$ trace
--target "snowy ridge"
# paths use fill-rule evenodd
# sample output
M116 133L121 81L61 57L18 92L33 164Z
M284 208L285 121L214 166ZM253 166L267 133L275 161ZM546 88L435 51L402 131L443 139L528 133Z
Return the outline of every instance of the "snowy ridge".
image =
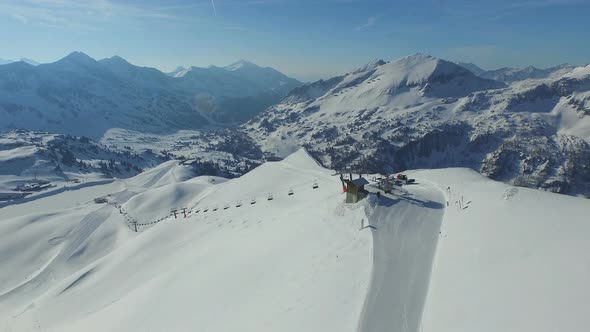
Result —
M148 209L155 214L169 202L168 210L183 200L167 199L183 197L194 200L200 209L208 205L211 211L195 213L188 219L162 222L140 233L131 233L115 210L82 244L85 253L76 262L86 261L82 266L67 260L63 268L50 268L55 281L43 277L48 272L42 272L35 288L14 288L14 281L2 285L4 289L13 290L0 297L0 317L7 317L6 327L21 330L32 328L70 330L106 328L115 331L153 329L182 330L189 326L216 331L228 330L259 331L261 322L256 313L265 312L265 328L284 331L313 330L353 330L362 302L371 263L365 259L370 253L369 233L358 232L359 222L365 216L362 208L349 209L342 206L339 182L302 152L283 162L269 163L238 179L215 183L195 179L175 184L171 183L143 193L161 201L157 206L134 206L132 197L125 206L131 213ZM68 239L63 247L59 244L50 253L60 248L69 250L82 234L66 227L54 231ZM10 263L12 281L27 275L16 260ZM234 319L218 319L210 313L229 307L234 314ZM15 219L2 225L22 225L30 222L32 215ZM99 250L92 239L101 237L112 244ZM13 242L0 241L4 247L2 253L14 251ZM43 270L45 255L29 267ZM123 199L123 193L111 195L113 200ZM25 232L32 232L36 224L29 224ZM272 201L267 200L267 192L275 193ZM166 294L159 291L164 284L168 284ZM292 197L287 194L289 187L296 191ZM116 225L120 226L115 231L105 225ZM230 208L224 209L223 202L232 203ZM236 201L243 201L243 206L235 207ZM312 189L313 182L319 183L319 188ZM256 204L249 204L252 197L257 199ZM157 314L145 308L157 308ZM231 295L231 300L219 294ZM31 299L36 305L27 306ZM300 319L304 311L306 320Z
M566 75L577 67L568 64L564 64L543 69L540 69L533 66L529 66L522 68L511 68L505 67L493 70L485 70L472 63L456 63L459 65L469 70L478 76L485 78L492 79L508 83L510 83L533 79L555 79Z

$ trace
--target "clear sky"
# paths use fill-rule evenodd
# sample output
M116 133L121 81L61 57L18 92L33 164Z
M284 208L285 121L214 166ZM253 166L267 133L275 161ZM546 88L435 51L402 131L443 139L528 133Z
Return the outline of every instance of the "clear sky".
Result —
M155 67L168 71L180 65L225 65L240 59L247 59L260 65L271 66L299 79L308 80L341 74L376 58L388 60L419 52L455 61L473 62L488 70L499 67L533 65L543 67L563 63L590 64L590 0L343 0L0 0L0 58L13 59L28 57L40 62L52 62L76 50L98 59L118 54L135 64Z

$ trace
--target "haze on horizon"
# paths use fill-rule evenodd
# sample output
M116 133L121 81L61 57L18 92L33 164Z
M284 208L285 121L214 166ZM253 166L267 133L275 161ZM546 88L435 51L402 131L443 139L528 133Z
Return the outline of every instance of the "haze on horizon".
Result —
M118 55L137 65L151 66L168 72L181 65L188 66L227 65L240 59L246 59L262 66L271 66L293 77L306 81L338 75L375 58L392 59L419 52L455 61L472 62L486 69L493 69L505 66L518 67L530 65L545 67L563 63L582 65L590 62L590 45L584 42L590 23L586 16L590 8L590 0L501 0L492 2L459 0L441 1L326 0L322 1L304 0L178 0L174 1L152 0L145 1L131 0L1 0L0 5L0 39L4 41L0 55L2 59L30 58L40 62L53 62L74 51L81 51L97 59Z

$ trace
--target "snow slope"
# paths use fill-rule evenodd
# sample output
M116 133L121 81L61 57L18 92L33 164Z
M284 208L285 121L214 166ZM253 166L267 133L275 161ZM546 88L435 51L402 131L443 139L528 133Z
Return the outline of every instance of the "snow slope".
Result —
M162 331L200 330L205 331L354 331L362 306L371 268L371 244L369 231L359 231L360 220L366 217L363 206L344 207L339 180L315 163L303 150L281 162L268 163L237 179L225 181L196 178L176 185L170 183L144 192L146 201L166 200L172 195L186 198L187 204L202 209L206 206L210 208L208 213L199 212L186 219L170 219L138 233L130 233L115 210L108 205L95 211L114 210L92 234L102 236L112 244L100 250L91 243L82 242L87 260L74 271L59 269L56 264L49 263L53 278L41 278L34 292L22 287L15 288L18 279L31 273L26 260L15 256L9 267L15 272L3 288L9 294L0 296L0 320L3 328L12 330L113 331L147 330ZM144 213L151 209L153 215L158 215L164 205L132 206L135 196L122 206L131 215L140 210ZM55 255L55 250L37 258L36 268L43 271L42 263ZM31 224L32 215L8 220L9 224ZM101 232L102 226L118 223L122 228L105 235ZM72 239L82 239L79 231L60 230ZM0 241L13 253L19 249L13 242ZM44 224L49 225L60 221L43 218ZM29 235L31 239L44 237L42 232ZM157 178L159 171L155 170L145 177ZM18 226L23 234L30 233L27 227ZM138 178L136 184L146 183L145 179ZM267 194L272 192L273 200L267 200ZM291 197L287 193L290 188L295 192ZM311 187L316 182L320 185L316 190ZM256 204L250 204L251 198L256 198ZM236 208L237 201L242 201L243 205ZM114 237L126 241L110 241ZM64 255L57 254L59 263ZM112 250L103 256L103 250Z
M90 202L44 213L39 205L35 214L4 218L0 208L0 327L10 331L185 331L522 331L585 331L590 324L586 308L590 297L587 235L590 231L589 200L515 187L492 181L468 169L423 170L407 172L419 181L378 199L373 195L359 204L344 204L340 180L318 164L302 149L282 161L267 163L232 181L205 176L186 180L183 166L169 162L126 181L107 197L112 204L100 205ZM190 211L187 218L169 217L154 225L142 226L138 234L131 231L125 217L147 222L169 214L170 209L186 206Z
M412 174L421 182L435 183L445 195L450 205L445 211L421 328L423 331L586 331L590 325L588 306L590 295L588 281L590 277L590 244L587 239L590 232L590 200L557 195L531 189L514 187L487 179L471 170L462 169L416 171Z
M430 280L430 272L444 212L444 197L437 188L427 183L421 183L398 191L396 195L381 195L370 215L369 220L373 237L373 267L371 284L366 296L364 309L359 322L359 331L418 331Z
M92 141L87 138L20 130L16 130L0 134L0 207L29 201L67 191L77 190L85 187L112 181L117 177L122 178L130 177L139 173L142 168L156 165L162 161L157 155L140 152L133 154L128 150L112 150L104 145ZM40 182L47 183L48 187L41 190L28 189L24 186Z

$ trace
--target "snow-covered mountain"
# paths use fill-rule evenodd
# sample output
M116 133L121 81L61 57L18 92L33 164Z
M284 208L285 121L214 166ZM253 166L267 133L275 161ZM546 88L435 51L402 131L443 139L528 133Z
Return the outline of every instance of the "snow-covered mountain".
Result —
M177 68L170 72L167 72L166 74L174 77L178 75L180 76L184 75L181 73L187 70L187 68L183 66L178 66Z
M489 177L525 186L544 188L555 192L590 195L590 76L587 68L578 68L558 78L542 80L528 80L508 86L500 82L479 77L464 68L453 63L420 54L389 62L377 61L345 75L325 81L316 82L296 89L279 104L270 108L245 125L244 130L267 151L280 156L288 154L299 146L304 146L326 166L342 170L350 167L369 172L385 173L413 168L470 167Z
M40 197L52 195L65 191L70 191L111 181L115 178L126 178L139 174L145 167L152 167L166 160L163 156L144 153L137 154L129 151L114 151L103 145L84 137L77 137L39 132L32 132L19 130L0 134L0 207L16 202L20 203Z
M531 66L523 68L501 68L496 70L492 70L479 74L481 77L493 79L505 82L509 82L520 81L528 79L535 79L558 78L569 72L575 68L575 66L569 65L561 65L544 69L541 69Z
M475 64L471 63L459 62L457 62L458 65L463 67L467 69L476 75L479 76L487 71L483 69Z
M233 124L242 122L281 99L288 91L300 83L268 68L260 68L260 74L250 65L248 70L231 71L221 68L195 69L180 77L171 77L153 68L134 66L118 56L97 61L80 52L75 52L54 63L33 66L21 61L0 66L0 128L21 128L90 136L99 138L110 128L120 128L152 132L159 132L182 129L195 129L216 123Z
M515 68L505 67L493 70L485 70L472 63L460 63L457 64L469 70L478 76L507 83L526 80L529 79L541 79L558 78L572 71L576 67L568 64L564 64L542 69L537 68L533 66L529 66L522 68Z
M202 111L215 120L220 122L239 123L245 122L266 108L277 103L293 89L302 85L302 83L285 75L270 67L261 67L245 60L241 60L226 67L211 66L206 68L196 67L185 68L181 67L169 74L176 78L178 82L187 91L199 91L194 96L194 103L198 105Z
M153 167L172 159L182 161L186 166L191 168L194 175L215 175L231 178L242 175L260 164L263 159L261 151L243 134L237 131L180 132L173 135L160 136L155 134L136 133L120 129L111 129L100 143L89 138L22 130L0 133L0 207L13 203L19 203L41 196L53 195L58 192L94 185L136 175L144 169Z
M284 96L294 88L302 84L296 80L291 78L270 67L261 67L245 60L241 60L237 62L225 67L210 66L206 68L198 67L192 67L188 68L180 67L168 75L175 77L188 89L192 89L205 92L216 97L243 97L262 94L275 93Z

